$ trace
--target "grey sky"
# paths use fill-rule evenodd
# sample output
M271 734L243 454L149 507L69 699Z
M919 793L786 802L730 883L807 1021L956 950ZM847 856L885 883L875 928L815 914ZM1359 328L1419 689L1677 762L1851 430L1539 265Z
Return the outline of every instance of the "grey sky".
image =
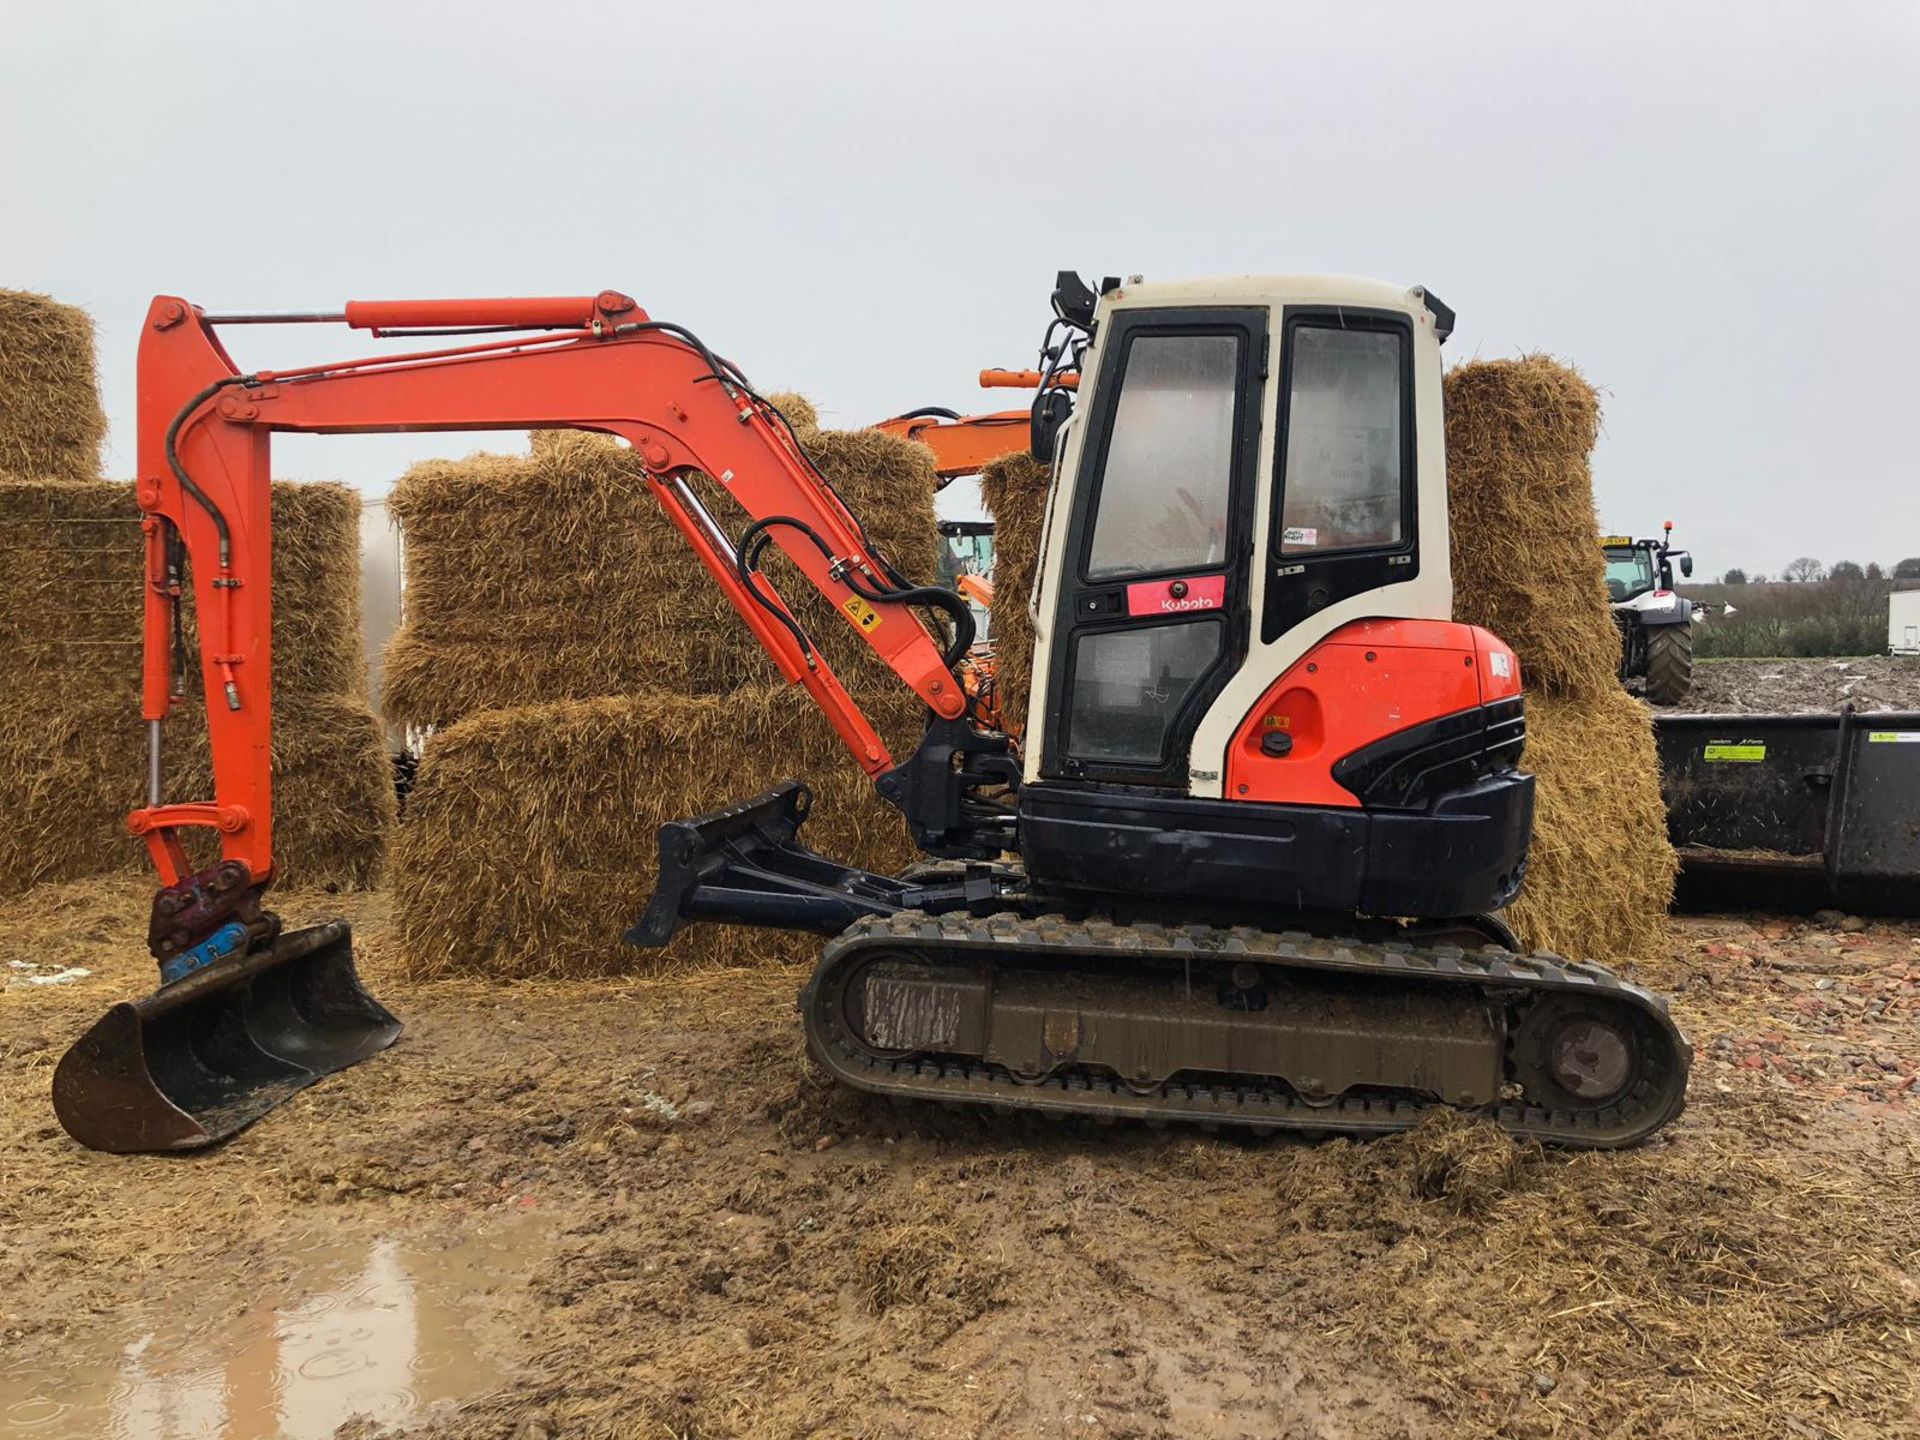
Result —
M981 365L1029 363L1055 268L1168 277L1236 271L1338 271L1426 285L1460 311L1452 359L1542 349L1574 361L1609 394L1596 472L1604 524L1645 533L1672 517L1709 574L1735 563L1774 572L1795 554L1888 561L1920 552L1920 477L1912 454L1920 187L1920 8L1910 3L1659 5L676 5L585 3L86 4L7 0L0 78L0 281L89 306L99 323L115 475L132 466L134 342L148 296L166 290L223 309L321 307L352 298L628 290L656 315L689 324L766 388L800 387L847 426L927 403L998 408L972 381ZM383 490L412 457L472 449L474 436L282 439L276 468ZM235 357L249 367L331 358L378 344L345 331L243 333Z

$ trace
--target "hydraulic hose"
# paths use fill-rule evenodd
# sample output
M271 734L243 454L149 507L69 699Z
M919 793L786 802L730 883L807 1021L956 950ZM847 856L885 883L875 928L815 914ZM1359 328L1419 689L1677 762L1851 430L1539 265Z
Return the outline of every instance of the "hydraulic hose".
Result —
M884 604L924 605L942 610L953 620L955 634L943 653L943 661L951 671L967 653L975 640L976 628L970 608L960 596L944 587L903 585L890 590L871 589L864 585L855 572L850 570L840 578L857 595L871 603ZM802 532L829 561L836 559L831 548L811 526L796 517L768 516L751 523L742 534L738 550L742 558L742 574L746 573L749 554L757 557L768 537L766 533L776 526L785 526Z
M252 382L253 376L238 375L226 377L213 383L194 396L175 416L165 433L164 452L170 469L185 493L208 514L216 529L219 545L219 559L222 570L228 568L231 560L231 538L228 520L218 506L194 482L179 459L177 442L186 422L209 400L226 387Z

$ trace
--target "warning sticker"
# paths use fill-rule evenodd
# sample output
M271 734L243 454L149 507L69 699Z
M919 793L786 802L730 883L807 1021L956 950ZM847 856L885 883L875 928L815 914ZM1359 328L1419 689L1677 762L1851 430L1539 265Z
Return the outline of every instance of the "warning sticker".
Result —
M1760 762L1766 759L1766 747L1764 743L1754 742L1712 742L1704 747L1704 760L1712 762Z
M881 622L878 610L856 594L842 602L842 607L851 618L854 624L863 632L869 632Z
M1920 743L1920 731L1872 731L1868 738L1870 743Z
M1318 544L1318 533L1316 527L1283 527L1283 544L1314 546Z

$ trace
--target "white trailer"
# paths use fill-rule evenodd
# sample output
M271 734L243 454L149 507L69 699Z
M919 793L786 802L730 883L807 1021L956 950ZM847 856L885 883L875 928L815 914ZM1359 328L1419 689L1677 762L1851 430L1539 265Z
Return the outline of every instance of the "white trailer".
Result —
M1889 598L1888 646L1891 653L1898 655L1920 655L1920 589L1894 591Z

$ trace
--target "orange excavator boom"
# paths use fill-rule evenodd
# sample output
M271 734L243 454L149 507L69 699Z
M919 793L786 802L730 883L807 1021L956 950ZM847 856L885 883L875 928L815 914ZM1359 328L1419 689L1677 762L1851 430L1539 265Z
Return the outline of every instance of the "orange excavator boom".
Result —
M276 432L338 433L574 427L619 436L643 460L646 485L788 680L804 686L881 793L903 810L921 843L976 854L1009 838L969 839L960 798L972 782L923 743L913 765L900 766L756 563L769 544L783 551L923 703L954 753L1006 755L1006 737L977 735L957 663L973 637L972 613L953 591L910 582L868 543L862 527L801 449L784 417L688 329L651 319L629 296L606 290L594 296L350 303L340 312L213 316L177 296L154 299L140 341L138 482L145 551L144 713L150 750L147 802L128 818L161 875L148 937L163 983L150 997L114 1008L64 1056L53 1083L56 1111L75 1138L103 1150L183 1149L211 1143L249 1123L298 1088L390 1045L401 1027L358 983L347 926L338 920L285 935L261 896L273 877L271 436ZM215 334L223 323L340 323L399 338L527 331L477 343L243 374ZM169 800L162 787L165 722L186 697L180 619L192 585L215 791L210 798ZM735 537L687 483L696 472L712 477L750 519ZM195 828L214 832L221 859L196 871L183 837ZM915 612L921 606L945 611L953 631L944 648Z

